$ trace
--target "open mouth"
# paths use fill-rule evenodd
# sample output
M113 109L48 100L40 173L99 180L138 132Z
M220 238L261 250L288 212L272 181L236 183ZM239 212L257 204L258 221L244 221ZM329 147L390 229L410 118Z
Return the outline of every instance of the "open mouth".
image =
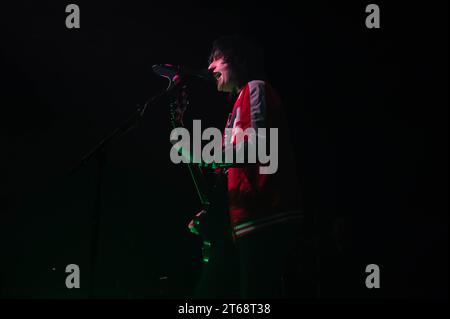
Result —
M219 72L215 72L214 75L215 79L218 80L219 80L219 79L222 74Z

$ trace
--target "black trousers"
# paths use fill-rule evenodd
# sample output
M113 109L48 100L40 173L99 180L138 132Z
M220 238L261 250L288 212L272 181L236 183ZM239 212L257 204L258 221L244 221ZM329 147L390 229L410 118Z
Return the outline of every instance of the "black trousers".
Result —
M203 272L195 291L194 298L285 298L284 287L285 271L289 254L296 246L299 228L299 222L287 222L266 227L238 239L234 242L230 239L215 243L212 247L210 262L204 265Z

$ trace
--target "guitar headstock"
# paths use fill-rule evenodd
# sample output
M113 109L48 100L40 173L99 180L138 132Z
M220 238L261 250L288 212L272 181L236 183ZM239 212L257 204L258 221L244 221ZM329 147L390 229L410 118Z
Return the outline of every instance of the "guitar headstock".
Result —
M184 112L186 111L188 104L189 106L189 101L187 91L187 86L183 86L179 89L178 89L171 103L170 102L171 121L174 126L184 126L183 122Z

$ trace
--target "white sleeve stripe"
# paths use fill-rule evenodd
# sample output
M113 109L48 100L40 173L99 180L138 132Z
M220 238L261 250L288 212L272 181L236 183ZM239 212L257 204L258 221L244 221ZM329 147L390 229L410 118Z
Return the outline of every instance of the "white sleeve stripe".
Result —
M256 130L260 128L266 127L266 98L265 85L264 81L257 80L249 82L250 100L250 106L251 126Z

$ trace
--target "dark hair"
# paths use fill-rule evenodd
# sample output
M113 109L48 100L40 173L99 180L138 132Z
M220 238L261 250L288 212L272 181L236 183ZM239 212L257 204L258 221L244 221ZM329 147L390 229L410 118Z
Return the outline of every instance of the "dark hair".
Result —
M239 35L232 35L230 36L222 36L214 41L209 59L210 64L213 60L213 59L222 57L227 62L234 73L238 81L238 85L242 86L246 83L252 80L265 80L264 63L263 51L260 45L255 40Z

